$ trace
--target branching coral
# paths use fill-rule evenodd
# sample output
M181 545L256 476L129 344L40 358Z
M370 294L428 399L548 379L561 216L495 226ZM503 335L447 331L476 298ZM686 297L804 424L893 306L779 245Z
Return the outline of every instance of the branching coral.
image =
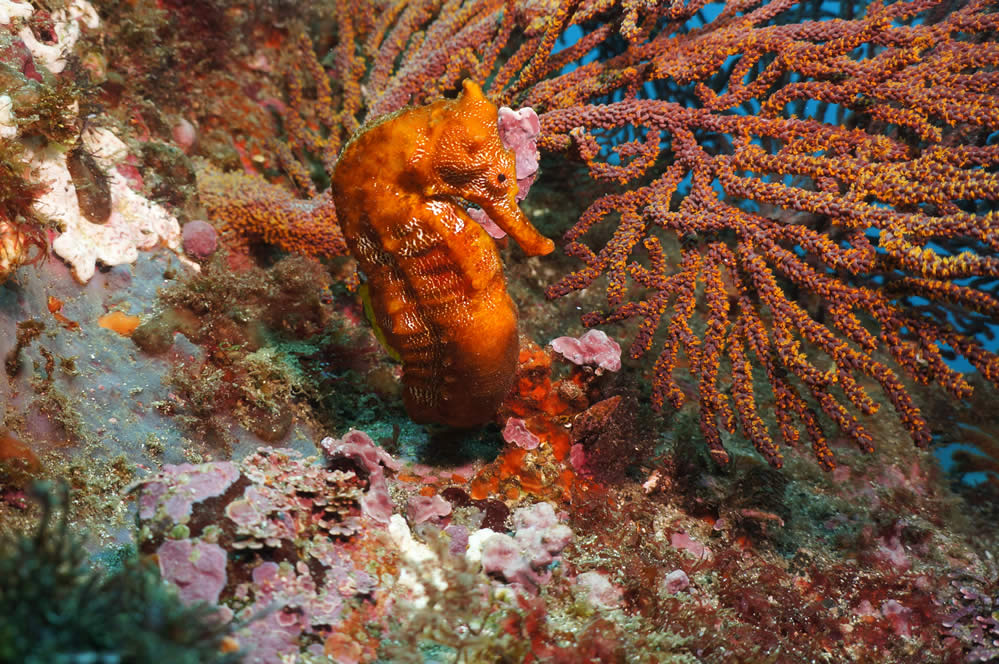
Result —
M566 236L566 252L584 264L548 289L553 298L606 282L607 310L583 316L588 326L636 319L633 358L661 347L652 371L654 404L679 406L687 399L679 384L687 371L696 379L701 429L716 459L728 460L719 430L741 431L772 464L780 466L782 452L759 412L772 406L783 442L796 444L802 427L823 467L834 465L825 432L831 423L866 452L874 445L862 420L880 407L869 391L876 382L918 444L929 440L928 425L904 386L903 375L940 385L957 399L970 393L969 383L944 361L948 352L962 355L990 381L999 380L999 359L943 317L926 315L926 300L966 318L995 320L999 305L987 282L999 276L994 201L999 198L999 150L989 137L999 126L997 16L985 0L841 3L837 17L824 15L821 3L789 0L675 3L617 2L425 2L391 2L375 13L364 3L344 4L335 11L336 34L318 40L330 71L318 61L307 38L296 36L284 123L288 143L276 151L277 161L306 196L315 187L301 161L313 159L330 168L345 141L364 123L401 108L451 94L468 74L498 103L529 105L541 112L540 150L579 159L610 192L594 201ZM235 215L224 207L215 212L226 219Z
M346 245L338 226L333 200L328 194L311 199L297 199L290 192L259 177L219 172L207 169L199 175L198 182L202 202L210 212L223 218L226 231L239 242L248 237L277 245L289 251L312 256L338 256L346 253Z

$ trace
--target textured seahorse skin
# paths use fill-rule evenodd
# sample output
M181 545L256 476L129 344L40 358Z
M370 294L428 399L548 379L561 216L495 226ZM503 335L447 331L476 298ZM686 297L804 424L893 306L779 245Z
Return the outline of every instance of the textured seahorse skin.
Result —
M372 311L388 345L399 354L403 363L404 402L408 413L417 422L469 427L488 422L511 387L518 357L517 310L506 290L502 266L494 241L465 212L466 201L478 205L530 255L550 254L554 243L538 233L514 201L517 190L514 155L501 144L497 129L497 107L486 98L477 84L466 80L460 97L400 111L363 128L345 148L334 169L333 187L336 210L349 247L367 278Z

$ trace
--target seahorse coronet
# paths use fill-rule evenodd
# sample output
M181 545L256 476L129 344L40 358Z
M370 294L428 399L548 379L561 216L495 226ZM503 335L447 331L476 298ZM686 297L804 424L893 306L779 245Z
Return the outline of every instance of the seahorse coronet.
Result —
M404 404L413 421L461 427L477 426L491 419L512 385L518 356L518 310L507 292L502 263L494 241L465 211L465 201L479 206L530 255L548 255L555 245L535 229L516 203L517 185L513 152L504 147L497 130L498 109L473 81L465 80L460 96L398 111L366 125L347 143L334 168L332 183L335 206L349 248L367 279L368 303L382 343L402 359Z

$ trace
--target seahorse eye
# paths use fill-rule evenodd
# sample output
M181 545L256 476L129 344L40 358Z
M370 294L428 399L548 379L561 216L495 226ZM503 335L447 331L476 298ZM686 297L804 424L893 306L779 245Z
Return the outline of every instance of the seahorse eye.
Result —
M497 179L499 183L504 183L506 179L506 175L502 173L498 174Z

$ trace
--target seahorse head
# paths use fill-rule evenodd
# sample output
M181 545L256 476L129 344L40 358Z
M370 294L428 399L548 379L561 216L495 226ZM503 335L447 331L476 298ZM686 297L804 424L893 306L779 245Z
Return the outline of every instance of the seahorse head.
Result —
M487 99L478 85L466 79L460 96L431 120L435 127L433 145L428 154L434 179L431 187L436 193L461 198L481 207L497 225L513 237L528 255L544 255L552 252L555 244L535 229L517 205L516 196L518 190L514 153L503 145L497 131L498 107Z

